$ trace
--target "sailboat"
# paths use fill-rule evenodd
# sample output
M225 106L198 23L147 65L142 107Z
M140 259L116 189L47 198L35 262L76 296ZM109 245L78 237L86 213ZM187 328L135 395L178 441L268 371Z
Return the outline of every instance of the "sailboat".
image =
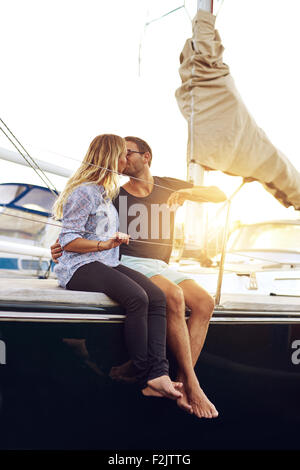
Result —
M205 346L197 367L208 386L213 389L217 383L222 383L223 394L230 400L231 385L235 383L235 395L232 399L232 406L241 411L239 404L235 402L237 395L249 414L254 413L278 417L278 409L282 418L292 426L298 426L300 416L298 402L300 387L299 350L300 328L300 298L296 295L268 295L272 292L257 294L253 288L248 293L221 292L224 275L224 261L226 250L227 234L225 230L222 254L219 269L212 268L212 274L218 282L216 297L216 307ZM35 343L38 337L40 343L44 340L49 343L49 339L97 337L97 353L104 371L127 358L123 343L116 345L121 336L124 313L121 308L104 294L85 292L71 292L59 288L55 279L44 276L13 279L6 276L0 279L0 332L1 344L6 346L6 355L2 355L0 370L0 384L5 382L20 365L18 340L22 338L22 346ZM17 184L9 184L14 193L7 203L1 203L1 207L21 211L40 218L41 223L49 216L48 207L43 206L43 210L16 204L26 194L45 191L41 187L26 185L23 189ZM199 166L217 170L213 165L218 159L216 155L204 164L196 150L190 151L196 148L195 129L190 126L189 142L189 178L198 184ZM287 204L298 204L298 191L296 195L297 202L292 201L289 194L294 192L299 176L284 157L276 156L277 160L290 172L295 185L290 187L281 188L276 186L276 178L266 184L268 189ZM49 249L44 245L35 248L42 251L34 253L34 245L30 245L31 255L38 259L37 272L46 271L45 263L50 261ZM211 275L208 267L203 269L198 266L194 271L195 278L201 285ZM252 272L236 273L229 272L229 276L253 282L259 275ZM25 256L29 245L19 238L15 250ZM220 169L249 178L256 178L253 174L243 174L229 166ZM193 271L193 264L179 268ZM289 269L281 273L283 277L288 277L290 273ZM300 267L292 270L297 278ZM195 123L194 110L189 123ZM261 393L261 401L252 399ZM256 179L263 181L263 177L260 173ZM52 242L57 238L52 232ZM4 251L4 239L0 249ZM190 97L195 91L189 90ZM13 230L8 227L4 230Z

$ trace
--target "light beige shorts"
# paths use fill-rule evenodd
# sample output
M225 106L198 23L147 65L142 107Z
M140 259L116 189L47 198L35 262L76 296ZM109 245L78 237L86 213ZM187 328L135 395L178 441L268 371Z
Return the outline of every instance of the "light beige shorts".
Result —
M178 284L185 280L193 279L186 274L177 272L175 269L170 268L168 264L161 260L157 259L135 257L124 255L122 255L120 262L124 265L143 274L149 278L150 278L156 275L160 275L163 276L172 282Z

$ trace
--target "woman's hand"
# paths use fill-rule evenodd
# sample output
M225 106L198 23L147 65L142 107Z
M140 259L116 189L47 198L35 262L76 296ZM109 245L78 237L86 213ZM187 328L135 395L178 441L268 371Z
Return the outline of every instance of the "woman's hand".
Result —
M121 245L122 244L127 244L128 246L129 242L130 236L127 234L121 232L117 232L113 237L106 241L101 241L100 244L100 249L104 250L108 250L116 247Z

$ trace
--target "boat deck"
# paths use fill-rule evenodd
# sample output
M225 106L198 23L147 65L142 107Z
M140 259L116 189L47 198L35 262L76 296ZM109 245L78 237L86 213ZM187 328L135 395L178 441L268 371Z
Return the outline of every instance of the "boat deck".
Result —
M0 279L0 321L35 321L58 322L122 322L124 318L124 311L117 303L104 294L100 293L77 291L69 291L58 287L56 279ZM220 305L216 306L211 322L244 322L248 320L252 322L274 322L278 323L291 322L300 323L300 296L258 295L254 296L245 294L227 293L222 295Z

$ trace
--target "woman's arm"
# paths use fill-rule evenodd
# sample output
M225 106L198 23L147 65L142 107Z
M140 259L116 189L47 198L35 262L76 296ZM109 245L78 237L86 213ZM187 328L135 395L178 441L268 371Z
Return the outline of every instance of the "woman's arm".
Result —
M82 238L78 238L65 245L64 250L66 251L80 253L84 253L102 251L111 249L120 245L123 243L128 244L129 242L129 235L119 232L117 232L114 236L107 240L106 241L90 240Z

